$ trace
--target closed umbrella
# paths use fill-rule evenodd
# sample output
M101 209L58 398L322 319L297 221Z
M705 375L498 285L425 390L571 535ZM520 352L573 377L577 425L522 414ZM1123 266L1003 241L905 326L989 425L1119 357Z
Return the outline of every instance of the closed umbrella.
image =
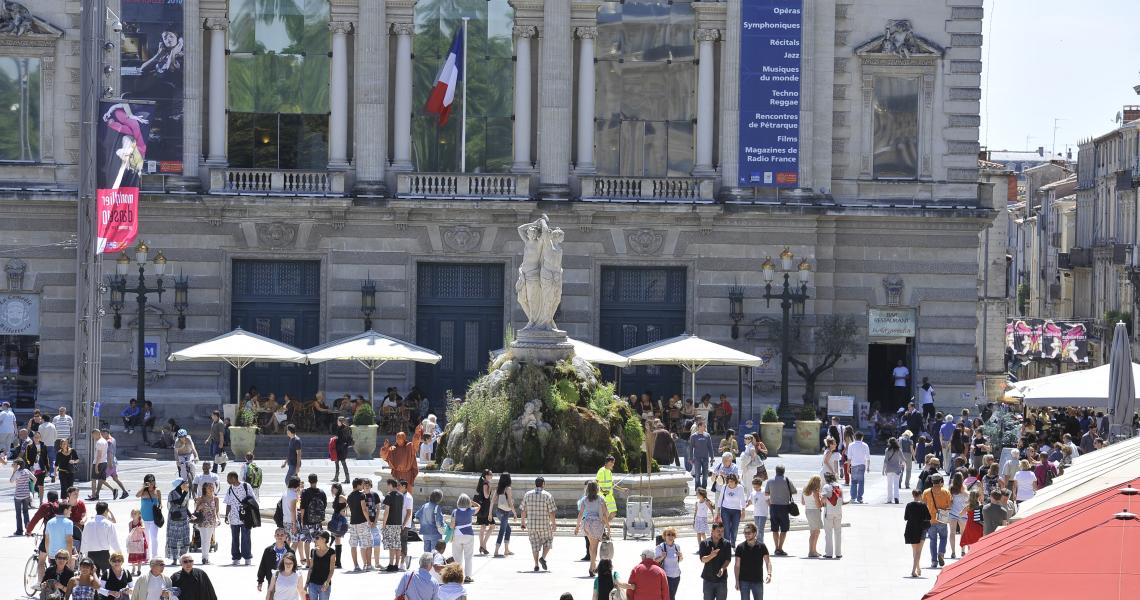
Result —
M305 356L302 351L290 345L256 334L246 331L239 327L230 332L171 354L168 359L172 362L226 362L237 370L237 398L236 402L240 402L241 392L241 372L244 367L255 362L284 362L301 363L305 362Z
M369 371L370 388L369 401L373 404L375 371L387 362L398 361L408 361L434 364L443 358L438 353L411 343L370 330L347 338L336 340L308 350L305 355L309 363L314 364L333 360L358 362Z
M1130 342L1124 322L1118 322L1114 329L1112 349L1110 354L1109 395L1109 403L1112 413L1112 425L1109 433L1114 429L1119 432L1126 426L1130 424L1130 418L1136 406L1136 389L1131 357Z

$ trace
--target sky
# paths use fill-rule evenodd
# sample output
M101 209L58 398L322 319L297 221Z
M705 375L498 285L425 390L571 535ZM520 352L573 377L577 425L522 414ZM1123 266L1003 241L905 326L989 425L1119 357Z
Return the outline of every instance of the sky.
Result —
M1081 139L1098 136L1115 129L1114 116L1127 104L1140 105L1140 98L1131 87L1140 84L1140 36L1138 32L1140 0L985 0L982 88L982 124L979 142L992 151L1035 149L1042 145L1048 155L1054 143L1054 125L1056 120L1056 151L1061 154L1070 145L1076 158L1076 145Z

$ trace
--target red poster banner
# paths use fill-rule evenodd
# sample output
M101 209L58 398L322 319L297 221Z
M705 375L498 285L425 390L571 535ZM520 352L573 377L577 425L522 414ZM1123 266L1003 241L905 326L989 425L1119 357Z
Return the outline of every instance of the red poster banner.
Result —
M97 253L112 253L122 251L132 243L138 235L139 183L145 160L150 127L148 117L153 108L153 104L135 101L104 101L99 105L102 116L98 137L97 168L97 194L98 212Z

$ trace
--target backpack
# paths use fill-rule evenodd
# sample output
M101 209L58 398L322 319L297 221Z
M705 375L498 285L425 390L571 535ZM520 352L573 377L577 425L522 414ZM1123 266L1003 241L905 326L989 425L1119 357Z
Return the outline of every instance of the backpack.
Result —
M276 505L275 510L273 516L273 520L277 528L284 528L283 513L283 507L282 500L279 499Z
M256 489L260 488L261 484L262 484L263 474L262 470L255 463L251 462L247 466L246 482L250 484L250 486Z
M314 492L309 494L309 497L304 506L305 524L312 525L317 525L321 523L325 520L325 513L327 505L327 499L321 490L313 488L309 488Z
M335 436L329 437L328 446L328 450L329 460L333 462L338 462L338 457L337 449L336 447L338 438Z

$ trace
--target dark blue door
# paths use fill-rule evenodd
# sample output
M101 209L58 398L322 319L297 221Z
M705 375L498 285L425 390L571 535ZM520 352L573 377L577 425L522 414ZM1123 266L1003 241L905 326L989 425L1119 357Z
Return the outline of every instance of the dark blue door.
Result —
M490 352L502 346L504 303L503 289L504 265L500 263L492 264L420 263L417 268L417 344L438 351L443 357L436 365L417 364L416 385L430 399L433 411L441 417L445 410L445 400L448 390L456 397L464 397L469 384L486 370Z
M601 273L600 326L600 345L604 348L616 352L685 333L686 303L686 269L682 267L603 267ZM624 396L649 392L655 400L682 392L682 371L679 367L639 366L622 369L619 392ZM607 379L613 381L615 368L607 367L604 372Z
M320 263L316 261L270 261L234 260L233 265L232 325L296 347L303 350L319 344L320 303ZM318 366L290 363L254 363L242 369L242 393L254 385L264 397L272 391L280 403L286 393L303 401L312 398L318 390ZM235 396L236 377L232 377L230 402Z

